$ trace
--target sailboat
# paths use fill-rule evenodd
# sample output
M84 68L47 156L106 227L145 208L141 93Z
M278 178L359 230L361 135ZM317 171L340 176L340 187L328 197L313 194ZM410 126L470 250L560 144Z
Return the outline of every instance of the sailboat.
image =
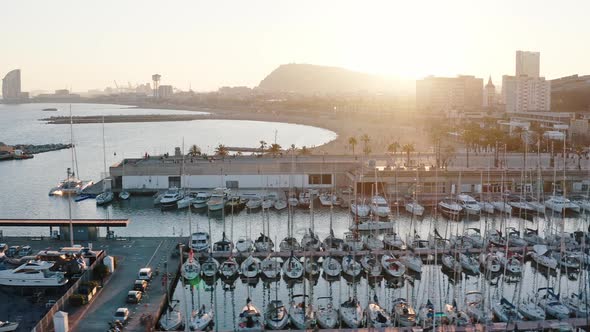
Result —
M216 276L220 265L218 261L210 254L205 262L201 265L202 274L204 278L212 278Z
M339 314L341 321L347 326L354 329L358 328L362 325L364 318L364 313L359 302L356 297L352 297L348 299L348 300L341 304Z
M517 322L523 320L524 317L520 314L516 308L516 306L503 297L500 302L492 306L492 310L495 317L501 322Z
M559 294L555 294L553 291L553 288L547 287L542 287L544 288L539 288L537 293L540 295L538 305L545 310L546 314L554 318L559 319L563 319L568 318L570 314L570 310L567 306L560 302L559 298Z
M122 190L119 193L119 199L126 200L130 198L131 194L123 188L123 184L122 186ZM125 167L126 161L124 157L123 156L122 167L123 165L122 178L126 177L125 176Z
M342 270L344 274L350 277L355 278L359 276L362 271L362 266L355 260L353 256L349 254L349 255L344 256L342 259Z
M333 306L332 301L332 297L319 297L318 302L316 316L316 321L320 328L325 329L333 329L337 326L338 322L338 312Z
M199 276L201 271L201 267L198 260L194 259L194 255L192 245L192 240L189 244L189 255L187 260L182 265L181 270L181 274L185 279L190 281L195 279ZM190 207L188 212L189 216L189 233L192 233L192 225L191 210ZM182 251L181 253L180 253L182 258Z
M421 273L423 265L422 260L419 256L415 255L415 254L412 248L409 249L411 250L406 250L404 254L399 257L399 260L407 269L417 273Z
M164 286L166 290L166 306L162 315L159 320L159 324L161 329L165 331L170 331L178 329L183 322L182 315L180 311L176 307L171 305L171 301L169 289L170 287L169 282L169 278L166 278ZM182 253L181 256L182 259ZM166 273L167 276L167 270Z
M253 305L249 297L246 304L243 308L239 316L239 319L237 331L244 332L260 332L264 331L264 319L261 314L259 310Z
M100 206L101 205L105 205L110 203L114 200L114 195L110 188L106 189L106 182L107 178L105 177L103 180L103 192L96 196L96 204ZM102 133L103 139L102 137L103 147L103 164L104 168L103 170L106 177L107 172L106 167L106 149L105 140L104 119L103 115L102 128Z
M233 243L226 236L225 230L222 234L222 240L218 241L213 244L213 252L227 253L231 253L233 250Z
M302 247L304 251L317 251L319 250L321 246L321 242L317 234L313 232L312 228L308 228L307 232L304 235L301 242L301 247Z
M410 327L416 325L416 313L413 307L408 303L406 299L402 298L398 298L393 301L393 307L392 311L393 321L395 325L405 327Z
M241 267L241 273L243 277L248 278L257 278L260 272L260 263L261 265L260 259L257 258L251 255L250 255L242 262Z
M385 328L393 326L392 320L388 312L379 304L377 296L378 295L374 295L373 301L369 301L366 311L366 320L367 324L366 324L368 328Z
M303 265L305 274L310 278L314 278L320 275L320 267L318 263L314 257L305 257L304 255L303 259L304 259Z
M275 279L279 277L280 277L280 275L281 267L279 262L276 257L272 257L270 253L262 262L261 265L262 276L268 279Z
M377 257L374 254L370 253L365 255L361 258L361 265L367 277L368 278L373 279L382 277L382 267Z
M334 278L339 277L342 271L342 267L340 263L337 259L330 255L324 258L322 263L322 267L323 271L328 278Z
M466 293L465 298L466 312L471 318L473 322L478 323L487 323L491 321L491 316L488 310L484 305L483 301L484 299L482 293L478 291L471 291Z
M289 316L288 312L286 308L281 300L276 299L271 301L268 305L265 317L266 322L266 326L272 330L284 330L289 322Z
M220 276L225 280L232 280L237 277L240 268L238 264L233 256L230 256L228 259L220 264L219 271Z
M293 298L289 313L291 324L297 329L301 330L305 330L313 328L316 324L315 313L311 304L306 304L306 300L309 296L305 294L293 295ZM302 299L301 303L294 300L299 297L303 298Z
M286 277L292 279L298 279L302 277L304 272L304 268L302 263L294 256L292 252L290 257L285 261L282 267L283 272Z
M405 274L406 269L404 265L397 259L391 254L384 254L381 258L381 264L388 277L398 278L401 277Z
M206 310L206 308L204 304L197 310L193 310L189 322L189 326L190 330L195 331L204 331L208 329L213 323L214 313L213 309Z

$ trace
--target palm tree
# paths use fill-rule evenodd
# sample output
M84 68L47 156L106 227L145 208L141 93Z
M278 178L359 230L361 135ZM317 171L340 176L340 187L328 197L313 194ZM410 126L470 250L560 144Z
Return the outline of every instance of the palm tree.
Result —
M410 154L415 151L415 148L413 143L407 143L409 144L405 144L402 148L402 151L406 153L407 159L407 166L409 166L410 162Z
M275 156L280 153L282 148L279 144L273 143L268 150L273 156Z
M229 153L229 151L225 145L221 144L219 144L215 149L215 153L216 155L224 157L228 155Z
M263 154L266 147L267 146L267 142L266 142L263 140L259 141L260 144L261 154Z
M348 140L348 144L350 145L352 149L353 155L355 155L355 147L358 143L356 138L354 137L350 137Z
M189 155L193 157L200 155L201 155L201 149L195 144L194 144L190 147L189 151Z
M300 149L299 154L302 155L311 155L311 151L305 146L304 146Z
M363 141L363 151L367 156L371 151L371 149L369 145L370 141L370 137L366 134L363 134L360 139Z

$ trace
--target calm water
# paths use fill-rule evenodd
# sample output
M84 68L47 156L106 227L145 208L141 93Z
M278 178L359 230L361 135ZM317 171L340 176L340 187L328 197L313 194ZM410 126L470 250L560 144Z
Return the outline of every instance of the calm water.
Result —
M156 154L173 151L175 146L180 146L184 137L185 145L198 144L206 153L219 143L234 146L256 146L260 140L273 142L276 129L278 143L284 146L292 144L312 146L322 144L335 138L336 134L327 130L306 126L277 123L242 121L200 120L188 122L126 123L105 124L108 166L124 157L139 157L145 153ZM440 271L440 265L425 266L421 278L407 278L397 282L385 280L369 283L366 278L328 282L322 277L306 284L307 293L313 288L314 303L321 296L332 296L334 304L338 306L356 291L363 307L376 292L382 305L391 310L394 298L405 297L416 307L425 302L427 293L436 305L451 303L454 297L462 307L464 292L482 289L491 303L505 296L510 300L528 297L538 287L560 285L563 295L579 289L579 276L549 275L537 272L528 262L522 281L513 282L501 276L493 278L473 277L454 278ZM233 215L225 215L225 222L221 215L209 216L203 213L192 213L190 219L187 211L163 211L153 206L151 197L133 197L128 201L116 201L108 207L97 207L93 199L72 204L73 218L131 218L129 228L115 230L118 236L186 236L198 229L211 232L213 241L219 240L223 231L235 240L245 235L255 238L262 229L263 219L270 224L270 236L277 245L287 232L287 212L251 213L245 210ZM65 176L65 169L70 166L70 150L64 150L36 155L33 160L0 162L0 218L67 218L67 198L47 196L49 189ZM261 311L276 295L287 304L291 295L303 293L303 282L288 285L283 279L276 283L259 282L250 286L238 279L231 286L218 281L211 285L201 284L193 293L179 286L175 294L176 298L187 303L215 305L217 309L217 327L222 330L232 330L247 296L251 297ZM68 105L42 104L25 105L0 105L0 140L9 144L20 143L69 143L69 125L46 125L37 119L53 115L67 115ZM476 221L454 223L428 216L422 220L413 220L406 214L400 212L395 228L403 236L415 230L424 240L437 228L444 237L463 232L464 228L499 229L503 224L521 229L525 227L539 228L541 232L556 228L560 218L541 218L531 222L516 218L504 220L498 215ZM74 125L74 134L81 179L97 180L103 171L102 124ZM347 210L336 208L331 213L329 209L318 208L314 211L315 229L322 240L328 235L330 218L336 234L341 236L353 221ZM115 105L74 104L71 109L75 115L180 113L184 111L131 109ZM294 214L296 236L301 239L311 220L310 210L297 209ZM49 235L46 228L4 228L4 235ZM587 229L588 222L584 217L565 220L567 231ZM40 112L43 107L59 107L61 112Z

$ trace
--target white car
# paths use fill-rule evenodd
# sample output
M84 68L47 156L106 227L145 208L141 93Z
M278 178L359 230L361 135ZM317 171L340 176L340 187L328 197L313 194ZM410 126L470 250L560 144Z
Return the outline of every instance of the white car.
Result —
M113 321L119 321L123 324L125 324L128 322L129 316L129 311L127 308L121 307L123 308L118 308L113 316Z
M136 279L150 281L152 277L152 272L151 268L141 268L138 273L138 278Z

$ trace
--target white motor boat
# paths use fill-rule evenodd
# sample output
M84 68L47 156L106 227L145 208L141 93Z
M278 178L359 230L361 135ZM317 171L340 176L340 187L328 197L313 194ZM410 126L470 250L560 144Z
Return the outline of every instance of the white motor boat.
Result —
M213 191L210 198L207 203L208 209L213 212L216 211L221 211L225 206L229 194L229 190L224 188L217 188L213 190Z
M237 241L235 247L238 252L242 253L249 252L254 250L254 245L253 241L249 238L245 237L240 237Z
M311 304L306 304L306 299L309 295L295 295L294 294L289 313L291 323L296 329L301 330L306 330L311 329L316 325L315 313ZM294 299L298 297L302 297L303 301L297 303Z
M239 265L236 261L234 257L230 256L228 259L220 264L219 271L220 276L226 280L235 278L238 275L240 267Z
M167 192L163 195L159 202L161 208L164 209L173 209L177 208L177 202L183 198L184 196L182 192L177 188L173 187L174 188L169 188Z
M398 278L402 277L405 273L406 269L404 265L397 259L391 254L384 254L381 258L381 264L387 275L394 278Z
M546 245L533 245L533 251L529 253L530 257L533 259L534 263L541 266L546 268L556 270L558 263L556 259L552 257L548 248Z
M237 331L242 332L260 332L264 331L264 318L261 314L259 310L254 306L249 297L246 304L243 308L239 315Z
M438 203L438 207L439 207L442 213L453 219L457 220L463 209L463 207L455 200L450 198L446 198L444 199Z
M324 272L327 277L334 278L339 277L342 271L342 267L339 261L335 258L331 256L328 256L323 259L322 266L322 268Z
M518 308L519 313L521 313L524 318L531 321L535 321L540 320L542 321L546 319L546 315L544 309L539 306L534 302L529 299L521 302Z
M210 238L208 233L206 232L196 232L191 235L191 246L195 251L200 252L205 252L209 250L210 248Z
M192 207L196 209L202 209L206 207L207 207L207 203L209 200L211 196L211 194L207 192L198 192L195 197Z
M204 278L212 278L216 276L218 272L220 264L219 263L212 255L209 255L209 256L205 262L201 265L201 271Z
M382 277L382 267L377 257L373 254L370 253L365 255L361 258L361 265L364 271L366 276L373 279Z
M124 190L120 192L119 193L119 199L124 200L126 200L130 198L130 193Z
M262 204L262 200L260 197L256 196L252 196L251 198L250 196L246 204L246 208L253 210L260 208L261 208Z
M318 305L317 303L316 319L318 326L323 329L335 329L339 322L338 315L338 310L335 309L332 304L332 297L320 297L317 299Z
M356 329L360 327L363 322L364 318L364 314L359 301L355 298L349 298L348 300L341 304L339 312L340 319L342 323L350 328Z
M266 322L266 326L272 330L284 330L289 322L289 315L287 309L281 300L272 300L268 305L267 310L265 314Z
M471 291L466 293L465 298L465 305L466 309L465 311L474 323L486 324L490 322L492 317L490 312L484 306L483 302L484 298L481 292L477 291Z
M481 208L477 201L472 197L468 195L464 194L459 194L461 195L457 195L457 201L461 206L463 209L463 211L466 215L471 216L479 216L481 213Z
M288 205L287 201L286 201L282 199L279 199L274 202L274 208L278 211L284 210Z
M503 297L500 302L493 305L492 310L495 317L501 322L507 322L505 323L513 322L517 322L522 321L524 317L519 312L513 304Z
M544 205L548 208L557 213L563 213L567 214L574 213L580 213L580 207L574 203L573 203L568 199L562 196L550 196L550 199L545 200Z
M352 255L347 255L342 258L342 270L345 275L350 277L355 278L359 277L361 272L362 272L362 268L361 264L356 261Z
M504 199L499 199L501 200L495 200L491 202L495 209L501 213L507 214L510 215L512 214L512 208L508 202Z
M386 201L384 197L376 195L372 197L371 202L370 209L371 207L371 212L375 215L382 218L385 218L389 216L391 212L388 202Z
M353 224L349 226L349 230L370 231L375 231L388 230L392 229L395 225L395 221L385 221L369 219L364 219L357 224Z
M590 201L587 196L583 195L576 195L570 197L571 202L579 206L581 212L585 211L586 212L590 212Z
M213 309L206 310L204 303L198 310L193 310L189 322L189 326L190 330L195 331L204 331L213 324L214 314Z
M405 210L409 213L413 215L418 217L423 216L424 210L425 210L423 206L418 203L417 201L413 200L414 201L407 202L405 205Z
M350 205L350 210L352 213L360 218L366 218L368 217L370 212L371 212L371 208L367 205L362 202L352 202Z
M282 267L283 272L286 277L292 279L298 279L302 277L304 272L304 268L302 263L294 256L292 255L288 258L287 258Z
M178 201L177 202L177 208L180 209L188 208L196 199L196 194L192 193L186 194L183 198Z
M262 261L261 266L261 270L264 277L270 279L275 279L279 277L280 277L281 267L280 263L276 257L272 257L269 255Z
M559 320L564 319L569 317L570 313L569 308L559 301L559 295L557 295L553 292L553 288L539 288L537 294L541 296L538 303L540 307L544 309L547 315Z
M251 255L250 255L242 262L240 270L243 277L248 278L255 278L259 276L260 270L261 261L257 258Z
M366 320L368 328L387 328L393 326L393 323L390 315L384 308L379 305L378 300L375 294L373 301L369 301L366 311Z
M170 306L160 318L159 323L161 330L166 331L170 331L177 330L183 322L182 315L180 311Z
M478 275L480 272L479 268L479 264L476 258L475 258L469 254L460 253L459 257L459 261L462 268L466 273L469 273L474 275Z
M114 198L114 193L110 191L105 191L96 196L96 204L99 205L99 206L108 204L112 202Z
M5 332L14 331L18 328L19 324L20 323L14 322L4 321L0 321L0 332Z
M404 327L411 327L416 325L416 313L414 308L408 303L406 299L402 298L398 298L393 301L393 318L394 324Z
M51 262L35 260L31 260L14 269L0 270L0 285L4 286L23 287L59 287L65 285L69 281L65 277L65 272L49 271L55 264Z
M399 257L399 261L406 267L406 269L410 270L416 273L421 273L422 269L423 263L420 257L415 255L413 251L406 251L404 254Z

